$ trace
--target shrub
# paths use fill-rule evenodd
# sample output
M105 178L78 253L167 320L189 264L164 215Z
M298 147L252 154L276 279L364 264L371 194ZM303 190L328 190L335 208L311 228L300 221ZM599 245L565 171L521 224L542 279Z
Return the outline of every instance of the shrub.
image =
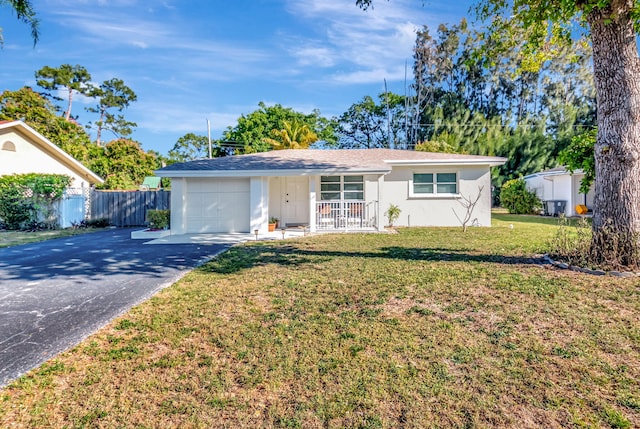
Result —
M102 228L109 227L110 223L108 218L97 218L95 219L85 219L78 223L73 225L74 228L82 229L85 228Z
M55 216L54 203L60 199L72 180L69 176L58 174L41 174L32 173L10 175L0 177L0 220L10 229L17 229L26 228L31 229L45 227L55 227L56 221Z
M34 207L32 202L28 200L18 187L11 186L6 188L0 188L0 218L6 229L13 230L19 229L31 219L34 217Z
M572 227L568 221L564 216L560 216L559 221L559 227L555 235L550 244L549 254L553 259L562 261L572 265L587 267L593 266L590 256L590 248L592 237L591 225L587 219L583 218Z
M572 224L562 215L559 220L559 227L550 244L548 253L552 259L564 262L570 265L588 268L593 268L605 270L628 271L636 271L640 269L640 241L639 235L634 232L629 236L614 229L610 221L605 223L599 231L593 232L590 219L583 218ZM631 247L625 243L632 243Z
M396 205L391 204L385 213L385 214L388 219L389 223L389 226L392 226L399 217L401 212L401 209Z
M147 210L147 217L148 223L150 228L155 229L167 229L170 224L170 210Z
M524 179L521 178L510 180L504 183L501 189L500 196L501 205L508 210L510 214L538 214L542 205L540 200L535 193L527 189Z

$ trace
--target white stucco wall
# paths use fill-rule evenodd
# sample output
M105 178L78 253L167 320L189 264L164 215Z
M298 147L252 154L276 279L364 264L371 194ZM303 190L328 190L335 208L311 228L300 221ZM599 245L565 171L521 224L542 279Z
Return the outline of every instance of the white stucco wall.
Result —
M0 130L0 175L36 173L47 174L62 174L70 176L73 180L70 187L89 187L90 183L83 177L40 148L33 144L18 133L10 129ZM12 145L8 144L12 142L15 147L15 151L1 149Z
M394 167L392 171L385 175L364 175L364 194L368 209L377 218L380 229L388 223L384 213L391 204L399 205L401 214L395 226L460 226L460 222L454 212L462 219L467 211L460 203L462 196L473 199L478 195L479 188L483 187L481 198L474 210L472 218L477 226L491 226L491 180L488 167ZM248 216L250 221L250 233L257 229L262 233L266 232L269 217L282 217L282 192L284 192L285 177L253 177L244 179L249 182L248 211L229 213L229 216ZM171 234L184 234L188 232L189 215L186 211L189 205L190 185L197 185L201 187L209 184L212 190L219 184L232 179L216 178L172 178L171 213ZM410 195L411 183L414 173L437 173L439 172L456 172L458 180L458 195L415 196ZM304 197L309 207L309 224L313 230L316 212L315 200L319 198L320 176L312 176L307 179L309 185Z
M483 187L481 198L473 211L472 220L477 220L477 226L491 226L491 179L488 167L394 167L392 171L384 177L383 187L380 204L382 213L386 211L391 204L397 205L402 210L399 219L395 222L395 226L461 226L460 221L455 217L454 210L462 220L467 210L460 204L461 196L471 199L475 199L479 191L479 187ZM457 172L459 196L438 196L410 197L410 185L414 173L440 173L446 173ZM382 222L387 223L388 219L384 217Z
M576 216L577 214L575 209L576 205L585 204L585 195L579 192L580 183L585 174L578 173L571 175L567 174L553 177L554 197L553 199L567 201L565 216ZM586 196L586 204L589 209L593 209L593 200L594 196L593 187Z
M526 186L529 191L535 192L540 200L549 200L553 199L553 181L542 175L535 175L537 176L526 177L525 180Z
M378 189L379 191L378 180L379 175L364 175L364 185L365 199L367 203L374 203L379 202L379 196Z
M171 178L171 196L170 229L172 235L186 234L186 202L187 178Z
M268 232L269 210L269 198L270 186L268 177L252 177L250 180L250 200L249 204L250 214L250 232L257 230L262 233Z
M283 191L284 183L284 177L268 177L269 183L269 198L268 209L269 217L275 217L279 219L283 218L281 210L281 196Z
M584 174L577 173L573 175L573 186L574 204L586 204L587 207L592 210L594 203L594 188L593 183L590 189L585 198L585 194L581 194L579 191L580 187L580 183L584 176Z
M554 176L551 178L553 182L553 189L552 200L564 200L571 203L572 197L572 183L571 176L567 174L563 175Z
M535 192L542 201L553 200L565 200L566 204L565 216L576 216L575 206L579 204L585 204L591 210L593 209L594 197L593 185L587 195L581 194L579 191L581 181L585 174L577 172L573 174L566 173L564 174L542 174L525 177L525 181L528 189Z

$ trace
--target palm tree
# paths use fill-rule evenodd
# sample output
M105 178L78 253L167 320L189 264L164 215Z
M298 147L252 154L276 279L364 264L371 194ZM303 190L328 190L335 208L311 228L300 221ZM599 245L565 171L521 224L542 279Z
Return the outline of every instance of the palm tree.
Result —
M276 138L265 138L264 141L272 145L275 150L290 149L304 149L309 147L313 143L319 140L316 133L310 129L309 125L298 120L288 121L284 120L283 123L283 129L277 130L276 129L272 130L272 135Z
M10 6L14 9L19 20L30 25L32 38L35 46L39 38L38 20L30 0L0 0L0 6L8 4ZM0 28L0 44L3 42L2 35Z

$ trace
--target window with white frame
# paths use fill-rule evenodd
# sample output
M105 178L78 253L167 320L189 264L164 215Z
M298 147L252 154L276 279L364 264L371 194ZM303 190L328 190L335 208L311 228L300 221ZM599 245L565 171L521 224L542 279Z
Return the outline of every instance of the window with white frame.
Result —
M458 190L457 173L453 172L445 172L441 173L414 173L410 191L412 196L426 196L442 194L457 194Z
M364 180L363 176L321 176L320 191L320 199L324 201L339 200L351 200L364 201Z

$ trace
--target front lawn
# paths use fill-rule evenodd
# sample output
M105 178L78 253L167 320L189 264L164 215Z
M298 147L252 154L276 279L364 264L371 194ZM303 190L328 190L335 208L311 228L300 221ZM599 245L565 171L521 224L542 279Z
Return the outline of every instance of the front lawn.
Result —
M393 428L458 427L527 428L596 427L630 428L640 426L640 280L593 276L544 267L531 261L533 255L544 252L558 222L537 217L495 216L494 228L473 228L463 234L461 228L401 229L399 234L350 234L317 236L282 242L261 242L238 246L126 314L76 348L58 357L0 392L0 427L253 428Z

